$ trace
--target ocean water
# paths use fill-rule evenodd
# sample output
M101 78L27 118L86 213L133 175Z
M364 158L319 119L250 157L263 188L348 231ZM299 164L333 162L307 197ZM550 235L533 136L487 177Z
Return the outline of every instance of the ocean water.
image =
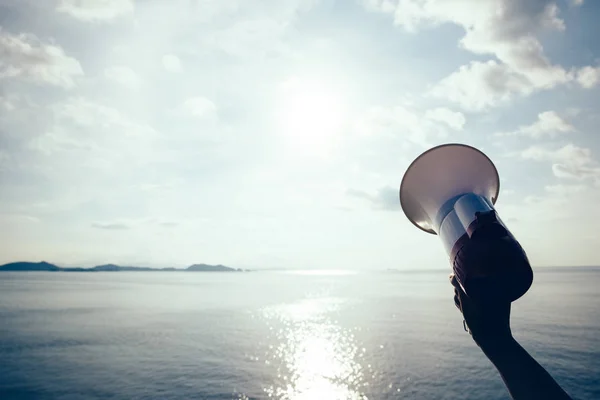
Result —
M453 290L447 279L448 271L354 273L339 271L318 272L186 273L27 273L0 273L0 399L333 399L509 399L498 373L462 329L462 318L453 303ZM513 331L515 336L575 399L600 399L600 269L537 269L533 288L513 305Z

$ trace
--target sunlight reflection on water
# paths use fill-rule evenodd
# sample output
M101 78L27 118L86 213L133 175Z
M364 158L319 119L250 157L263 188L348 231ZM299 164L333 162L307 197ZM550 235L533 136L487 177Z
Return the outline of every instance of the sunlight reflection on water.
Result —
M341 327L331 317L331 313L336 311L343 302L340 298L320 298L318 299L306 299L296 303L269 307L263 310L263 314L275 336L278 345L267 355L269 361L277 365L278 382L263 389L269 397L283 400L326 399L367 399L365 395L361 393L360 388L366 385L361 366L357 361L361 354L352 331Z

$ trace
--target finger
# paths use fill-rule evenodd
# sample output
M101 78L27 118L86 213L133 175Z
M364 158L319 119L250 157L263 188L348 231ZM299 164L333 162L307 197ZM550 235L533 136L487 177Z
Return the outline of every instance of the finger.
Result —
M460 289L460 285L459 285L457 280L455 274L449 274L449 279L451 283L454 287L454 302L457 308L462 312L462 308L460 302L460 295L459 293Z
M462 287L455 276L454 275L451 281L455 289L455 294L458 299L459 307L462 313L464 310L464 305L470 301L467 295L462 288Z
M457 278L455 274L452 274L449 276L450 282L455 288L459 288L460 286L460 285Z
M458 280L456 276L454 275L455 274L451 275L451 283L454 287L459 292L459 296L466 296L466 295L463 290L461 285Z
M458 293L455 293L454 298L454 302L456 307L461 311L462 311L459 296L458 298Z

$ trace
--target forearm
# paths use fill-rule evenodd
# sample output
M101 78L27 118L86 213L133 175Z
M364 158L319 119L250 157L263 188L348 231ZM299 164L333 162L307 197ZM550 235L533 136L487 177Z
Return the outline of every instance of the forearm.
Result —
M482 350L499 371L511 395L514 400L550 399L563 400L571 400L569 396L556 382L542 366L534 360L520 344L510 336L502 340L496 340L492 343L481 345Z

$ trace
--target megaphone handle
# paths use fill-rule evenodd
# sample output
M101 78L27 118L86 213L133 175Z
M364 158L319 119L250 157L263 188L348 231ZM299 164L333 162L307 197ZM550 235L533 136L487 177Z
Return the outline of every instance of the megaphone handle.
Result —
M492 221L487 214L483 219L487 219L487 223L481 223L472 233L463 235L457 243L456 250L451 261L455 276L466 294L470 297L482 300L500 297L513 301L522 296L531 286L533 279L533 272L526 255L521 246L508 230L497 221Z

